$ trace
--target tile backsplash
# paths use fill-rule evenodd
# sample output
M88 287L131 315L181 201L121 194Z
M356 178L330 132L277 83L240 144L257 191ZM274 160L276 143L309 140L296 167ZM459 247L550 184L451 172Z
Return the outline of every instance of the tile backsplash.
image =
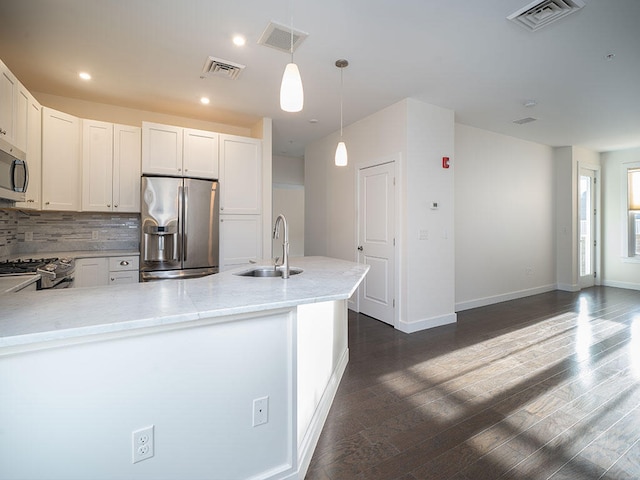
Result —
M32 212L10 209L0 209L0 258L20 255L55 252L118 250L138 251L140 235L140 214L93 213L79 212Z

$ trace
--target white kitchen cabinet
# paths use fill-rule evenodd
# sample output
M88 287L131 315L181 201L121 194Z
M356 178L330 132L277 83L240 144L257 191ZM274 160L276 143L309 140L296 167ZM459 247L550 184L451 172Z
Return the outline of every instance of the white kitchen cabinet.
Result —
M211 179L217 179L219 175L218 147L219 137L218 133L193 129L185 129L183 131L183 162L184 176Z
M221 215L220 220L220 270L222 271L242 265L247 264L251 261L256 261L262 258L262 224L261 215Z
M262 145L261 140L252 138L221 134L220 139L220 189L221 193L220 214L262 214Z
M125 256L121 257L109 257L109 284L112 285L123 284L138 283L139 279L139 256Z
M27 163L29 171L29 181L26 193L26 198L24 202L17 202L15 207L23 209L34 209L39 210L42 208L41 199L42 177L42 108L39 103L33 96L29 95L29 107L27 117L27 142L26 147Z
M109 284L109 267L108 258L104 257L97 257L93 258L84 258L76 259L75 263L74 288L78 288L98 286L104 286Z
M6 66L0 60L0 135L7 141L20 150L26 151L27 143L27 116L29 104L29 98L30 94Z
M138 282L139 272L139 257L135 254L115 257L104 257L82 258L76 259L76 265L74 281L74 287L78 288L98 286L104 286Z
M142 172L146 174L153 174L214 179L218 178L218 137L217 133L147 122L143 122L142 131Z
M81 123L79 118L44 106L42 112L42 192L43 210L79 211L81 203L80 189L81 185L81 150L80 146L81 136Z
M113 125L110 123L91 120L82 120L82 211L112 211L113 155Z
M83 166L82 199L82 211L102 211L139 212L140 178L140 128L90 120L83 120L82 162Z

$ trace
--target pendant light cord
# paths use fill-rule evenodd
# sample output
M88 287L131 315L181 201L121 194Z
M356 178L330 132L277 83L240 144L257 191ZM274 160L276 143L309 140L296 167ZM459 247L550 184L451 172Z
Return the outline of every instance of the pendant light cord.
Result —
M340 137L342 140L343 132L343 68L340 68L341 77L340 98Z

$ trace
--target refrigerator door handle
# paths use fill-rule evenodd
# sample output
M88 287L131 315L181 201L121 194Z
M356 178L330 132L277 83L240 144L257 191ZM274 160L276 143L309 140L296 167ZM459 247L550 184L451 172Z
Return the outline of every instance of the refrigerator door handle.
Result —
M183 226L183 240L182 244L183 248L183 262L187 262L188 226L188 187L184 185L184 191L183 195L184 199L184 203Z

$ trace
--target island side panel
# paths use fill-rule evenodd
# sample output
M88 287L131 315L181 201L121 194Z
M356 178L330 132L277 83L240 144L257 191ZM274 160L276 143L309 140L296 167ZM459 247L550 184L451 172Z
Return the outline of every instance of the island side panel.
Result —
M348 343L347 300L340 300L299 305L297 309L297 431L300 478L303 478L316 445L348 361Z
M0 478L59 479L154 479L280 477L295 474L295 436L291 420L294 414L293 379L295 310L283 310L221 323L8 355L0 359ZM155 456L132 465L132 431L155 425ZM253 427L253 399L269 396L268 423Z

